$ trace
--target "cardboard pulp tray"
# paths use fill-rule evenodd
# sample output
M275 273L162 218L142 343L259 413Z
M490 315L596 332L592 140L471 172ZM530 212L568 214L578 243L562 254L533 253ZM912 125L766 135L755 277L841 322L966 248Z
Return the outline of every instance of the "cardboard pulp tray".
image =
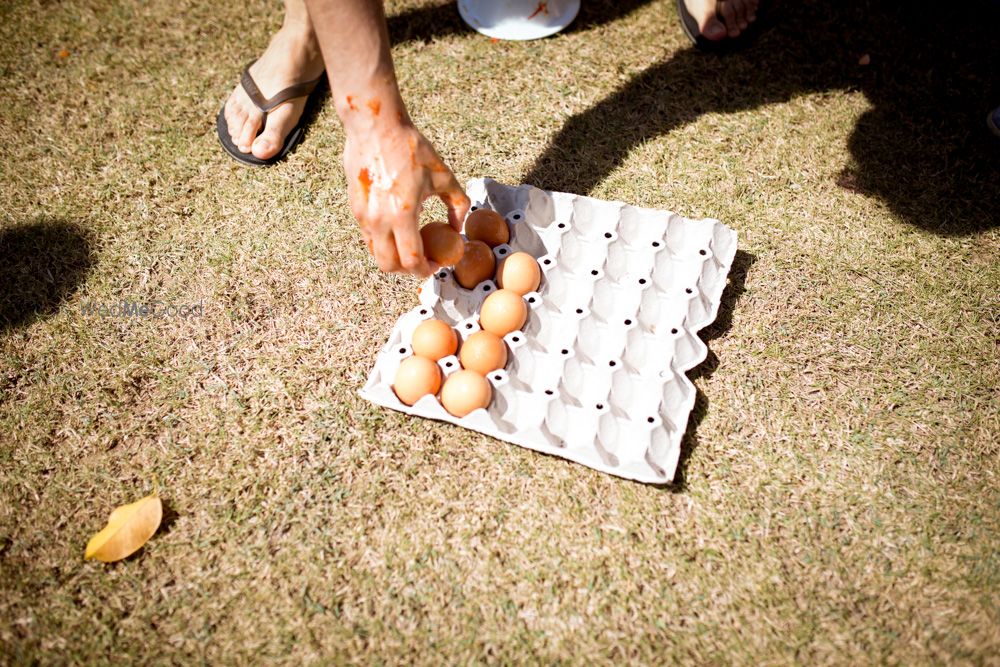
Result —
M506 218L511 233L509 243L493 249L498 261L513 252L524 251L537 258L543 274L538 290L525 295L529 315L523 328L504 337L509 349L507 367L489 374L494 396L490 405L459 419L446 412L436 397L427 394L411 407L398 400L391 386L401 360L412 354L409 344L413 330L425 319L438 318L455 327L462 341L479 329L478 312L482 301L498 287L488 280L469 290L460 287L449 269L443 269L422 284L420 305L400 317L359 395L377 404L410 414L449 422L531 449L570 460L617 476L660 485L673 480L689 415L695 401L696 389L684 373L704 361L708 349L696 333L715 319L737 245L736 233L715 219L691 220L670 212L524 186L510 187L489 179L470 180L467 190L474 207L492 208ZM460 369L457 357L449 355L438 362L445 376Z

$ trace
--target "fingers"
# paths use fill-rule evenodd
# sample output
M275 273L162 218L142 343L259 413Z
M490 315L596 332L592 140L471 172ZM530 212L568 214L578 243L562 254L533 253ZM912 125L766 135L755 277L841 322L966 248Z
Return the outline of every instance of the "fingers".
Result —
M457 231L461 231L462 225L471 205L470 200L451 171L447 170L434 172L433 179L434 192L448 208L449 224Z
M352 188L349 194L352 201L352 208L369 251L382 271L387 272L404 272L424 277L441 268L436 265L432 266L423 253L422 239L419 233L417 216L413 214L395 214L390 218L379 216L375 219L369 218L366 210L360 203L361 193Z
M393 272L398 272L401 268L400 259L397 252L395 239L392 230L388 228L381 232L372 233L372 238L373 252L376 262L381 270L388 273Z
M410 213L418 208L412 206L406 211L400 213L392 223L393 232L397 253L402 270L408 273L422 277L429 275L432 271L427 259L424 255L422 240L419 232L417 216Z

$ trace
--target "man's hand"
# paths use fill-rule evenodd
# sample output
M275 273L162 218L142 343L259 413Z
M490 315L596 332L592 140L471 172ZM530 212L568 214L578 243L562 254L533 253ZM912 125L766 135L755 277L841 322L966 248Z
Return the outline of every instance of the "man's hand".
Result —
M433 147L407 119L389 125L376 124L353 132L349 129L345 144L344 163L352 210L360 225L363 236L380 269L387 272L404 272L424 277L441 267L424 256L418 221L424 200L431 196L438 195L448 208L449 223L458 232L471 204L452 172L443 162Z

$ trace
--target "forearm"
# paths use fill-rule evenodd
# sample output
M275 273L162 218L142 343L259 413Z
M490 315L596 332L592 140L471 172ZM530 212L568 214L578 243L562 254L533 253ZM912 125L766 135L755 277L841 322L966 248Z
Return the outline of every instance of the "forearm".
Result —
M404 270L424 277L438 268L425 258L418 223L423 203L429 196L438 195L448 208L449 223L458 231L471 204L455 177L432 146L410 121L398 88L391 56L384 11L380 0L306 0L309 14L321 48L337 112L345 128L344 165L351 208L372 253L381 268L386 271Z
M399 91L392 60L383 6L379 0L307 0L307 7L321 47L336 109L348 133L363 132L385 125L397 125L409 120Z

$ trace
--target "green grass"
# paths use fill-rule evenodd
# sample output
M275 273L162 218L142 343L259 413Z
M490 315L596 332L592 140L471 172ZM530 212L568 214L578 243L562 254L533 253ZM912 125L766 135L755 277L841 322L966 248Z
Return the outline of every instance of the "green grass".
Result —
M587 3L574 30L533 44L494 43L463 30L451 6L391 2L394 54L412 115L462 179L485 175L721 219L740 232L741 249L720 320L706 331L711 358L691 374L700 393L675 487L659 488L631 483L459 429L375 408L356 396L396 317L416 303L416 281L377 273L350 217L340 165L341 130L328 103L291 159L270 170L241 169L217 145L213 117L244 65L281 20L273 4L17 2L0 9L0 71L7 102L0 122L0 444L0 663L588 662L995 664L1000 653L1000 399L999 149L982 120L1000 98L989 14L947 15L941 24L870 1L785 3L753 49L722 59L691 52L669 2ZM157 483L168 508L165 526L137 556L111 566L82 561L84 545L113 507L148 493ZM137 322L82 316L81 306L125 298L205 303L205 317Z

